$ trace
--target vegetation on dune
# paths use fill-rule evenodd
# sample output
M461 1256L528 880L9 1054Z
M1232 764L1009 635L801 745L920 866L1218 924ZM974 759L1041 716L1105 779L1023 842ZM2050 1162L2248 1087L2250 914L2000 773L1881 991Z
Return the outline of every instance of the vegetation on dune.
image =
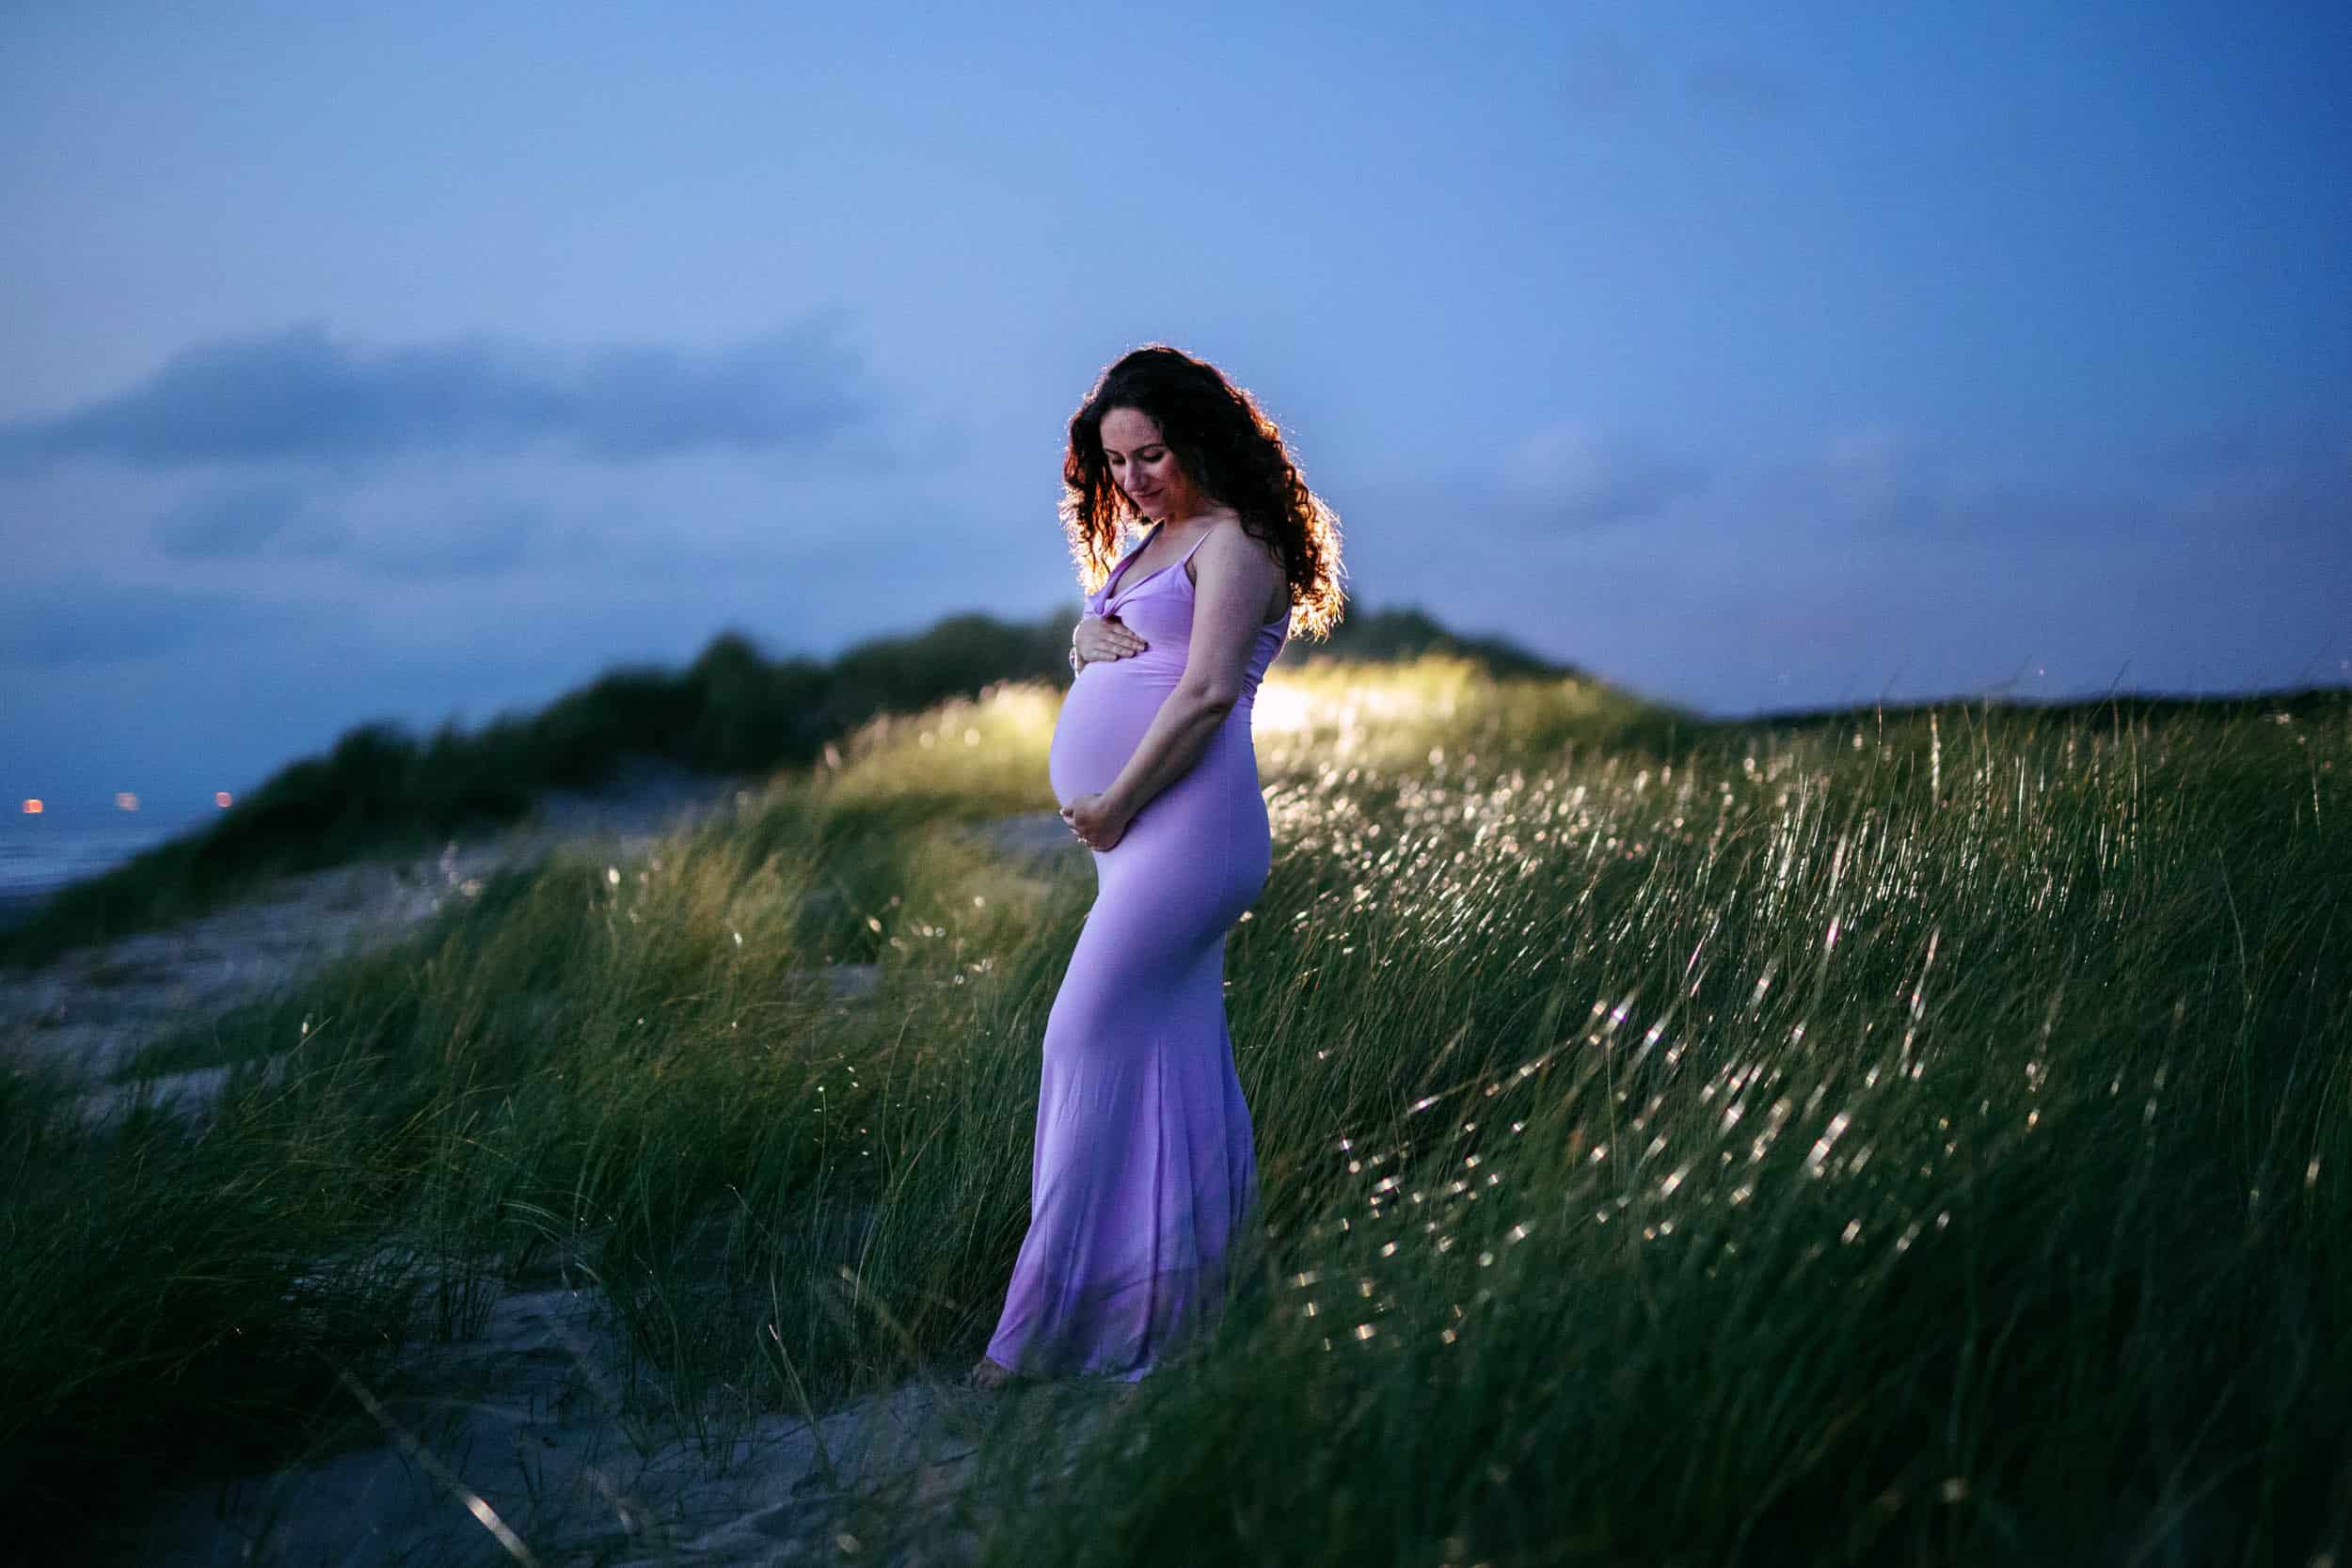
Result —
M1425 768L1327 764L1289 785L1273 927L1281 957L1237 984L1236 1038L1265 1042L1246 1072L1280 1218L1264 1295L1189 1376L1149 1386L1141 1452L1122 1430L995 1541L990 1561L1520 1561L2268 1562L2321 1560L2352 1532L2352 1177L2350 946L2352 703L2216 703L2168 721L1960 710L1712 732L1679 757L1433 756Z
M988 1526L990 1562L2306 1562L2352 1529L2352 701L2216 703L2163 716L1978 709L1697 728L1579 679L1499 680L1461 659L1381 667L1311 662L1268 679L1256 723L1278 849L1269 888L1228 942L1228 1006L1261 1162L1264 1243L1217 1332L1117 1413L1069 1475L1044 1475L1013 1426L983 1444L973 1497L1025 1498ZM1021 682L863 725L822 761L627 866L556 860L497 879L414 938L161 1047L146 1066L238 1063L217 1121L199 1137L162 1114L82 1132L38 1078L0 1085L0 1265L13 1283L0 1351L0 1468L19 1517L49 1518L93 1477L294 1441L349 1407L318 1369L380 1376L386 1343L475 1323L486 1281L568 1274L601 1284L637 1357L621 1381L649 1418L704 1432L972 1362L992 1325L1025 1219L1038 1039L1092 888L994 859L970 822L1037 808L1057 692ZM876 963L875 995L836 1002L822 965Z
M161 844L104 874L64 888L15 928L0 931L0 966L42 963L67 949L197 916L276 874L311 870L374 854L412 852L521 818L543 790L596 786L628 757L653 757L716 775L757 774L813 762L855 726L881 713L913 713L1007 680L1065 687L1072 609L1024 625L973 613L949 617L916 634L866 641L829 662L767 659L741 633L723 633L685 670L618 669L529 717L501 717L472 734L448 722L421 743L394 723L366 722L344 734L326 755L288 764L202 830ZM1455 638L1417 610L1359 612L1324 643L1285 650L1285 666L1325 659L1397 659L1437 651L1470 657L1497 675L1569 674L1497 638Z

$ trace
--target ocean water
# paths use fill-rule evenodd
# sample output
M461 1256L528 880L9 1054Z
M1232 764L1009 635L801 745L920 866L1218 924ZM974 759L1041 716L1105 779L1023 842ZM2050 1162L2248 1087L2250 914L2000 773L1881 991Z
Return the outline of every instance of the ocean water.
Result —
M0 816L0 900L12 904L40 897L72 881L101 873L166 840L202 826L207 818L148 812L93 812L73 816L53 811L36 815L13 811Z

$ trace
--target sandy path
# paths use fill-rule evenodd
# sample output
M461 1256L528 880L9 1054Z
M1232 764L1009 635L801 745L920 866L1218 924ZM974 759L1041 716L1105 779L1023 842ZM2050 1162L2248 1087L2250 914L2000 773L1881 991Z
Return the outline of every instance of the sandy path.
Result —
M961 1387L951 1369L851 1401L814 1419L772 1415L717 1428L706 1439L622 1418L618 1396L625 1358L596 1291L557 1287L502 1293L480 1337L409 1350L399 1381L409 1393L354 1389L389 1440L294 1465L263 1478L177 1487L158 1498L134 1560L172 1568L237 1564L568 1563L739 1565L858 1561L911 1567L969 1562L988 1517L1022 1499L976 1488L977 1444L992 1422L1002 1422L1030 1482L1047 1478L1136 1386L1102 1380L1030 1386L994 1396Z
M458 1342L408 1346L394 1387L351 1391L374 1416L383 1441L300 1461L266 1476L178 1487L157 1497L136 1560L184 1568L212 1564L460 1562L772 1564L822 1559L916 1565L966 1561L987 1510L1015 1501L971 1496L977 1436L993 1419L1017 1427L1016 1452L1066 1455L1134 1386L1084 1381L984 1395L961 1386L961 1367L946 1367L815 1417L717 1418L703 1436L656 1430L621 1411L628 1359L601 1292L577 1275L554 1288L483 1283L493 1299L483 1333ZM500 867L525 863L562 844L623 859L645 852L666 832L729 807L758 784L641 764L596 794L550 796L520 825L428 856L379 861L276 879L236 904L171 930L124 938L26 974L0 973L0 1057L39 1058L86 1076L85 1110L103 1117L129 1093L103 1078L147 1041L284 986L320 959L399 936ZM1085 853L1050 810L984 824L979 836L1025 873L1086 875ZM151 1082L159 1098L200 1114L226 1069L202 1069ZM872 966L838 965L830 974L844 995L866 990Z
M550 793L521 823L470 841L451 841L437 854L381 859L273 879L243 899L183 925L67 953L46 967L29 971L0 970L0 1063L40 1061L85 1080L85 1115L102 1116L122 1104L132 1090L104 1081L142 1047L199 1021L266 997L326 958L398 938L454 898L470 897L497 869L528 863L560 846L624 860L644 854L665 834L753 798L762 781L728 779L640 760L594 794ZM1047 810L1001 819L979 828L981 838L1024 872L1085 875L1084 852L1056 813ZM226 1069L205 1069L146 1081L158 1101L200 1110L226 1079ZM874 965L842 964L826 971L840 994L861 995L875 982Z
M374 860L273 879L243 899L184 924L68 953L37 971L0 971L0 1062L38 1061L64 1069L92 1085L83 1099L87 1114L100 1115L120 1103L127 1091L103 1081L140 1048L188 1024L269 995L324 959L399 937L454 899L471 896L493 871L535 860L560 845L627 858L644 853L666 832L746 800L761 781L721 778L640 758L594 793L548 793L524 820L494 833L448 844L437 853ZM197 1109L225 1078L225 1069L205 1069L152 1081L157 1099Z

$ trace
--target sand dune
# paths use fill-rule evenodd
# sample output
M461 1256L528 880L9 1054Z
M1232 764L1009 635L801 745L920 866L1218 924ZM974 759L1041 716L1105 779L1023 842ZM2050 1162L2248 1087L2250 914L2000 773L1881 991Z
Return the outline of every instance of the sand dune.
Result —
M271 879L246 897L194 921L72 952L29 973L0 971L0 1061L44 1063L89 1083L84 1104L95 1115L120 1103L127 1091L104 1081L142 1046L199 1020L268 995L323 959L397 937L455 899L471 896L496 869L530 863L561 845L625 857L643 853L666 832L731 807L761 784L698 773L638 758L592 793L550 792L519 823L476 839L450 842L435 853L373 860ZM217 1068L151 1082L158 1099L198 1108L226 1074Z
M394 1387L352 1391L375 1417L383 1440L227 1484L186 1485L158 1497L137 1560L160 1564L456 1561L501 1549L513 1560L752 1564L861 1553L859 1560L908 1565L967 1561L985 1516L970 1494L979 1436L992 1420L1015 1423L1024 1453L1050 1442L1066 1454L1134 1385L1080 1381L988 1395L964 1387L957 1366L800 1418L718 1418L722 1452L686 1430L653 1436L623 1415L618 1392L627 1361L609 1307L583 1275L550 1281L481 1283L490 1301L481 1331L457 1342L409 1346ZM237 903L185 925L70 954L38 972L0 975L0 1052L82 1076L86 1115L103 1118L135 1091L104 1079L148 1041L284 986L323 958L400 936L501 867L526 863L560 846L627 859L649 850L665 832L747 800L758 784L642 764L594 794L551 796L515 828L429 855L383 860L275 879ZM981 836L1021 871L1083 874L1084 852L1050 810L985 825ZM141 1082L143 1091L199 1117L227 1072L212 1068ZM834 965L829 976L845 997L870 990L872 965Z

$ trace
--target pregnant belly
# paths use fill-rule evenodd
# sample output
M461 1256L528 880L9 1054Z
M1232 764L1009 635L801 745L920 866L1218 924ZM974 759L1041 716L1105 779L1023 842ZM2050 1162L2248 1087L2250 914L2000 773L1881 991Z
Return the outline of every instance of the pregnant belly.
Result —
M1117 778L1177 682L1180 672L1162 671L1139 657L1089 664L1077 676L1064 699L1049 752L1049 777L1057 804L1107 788Z

